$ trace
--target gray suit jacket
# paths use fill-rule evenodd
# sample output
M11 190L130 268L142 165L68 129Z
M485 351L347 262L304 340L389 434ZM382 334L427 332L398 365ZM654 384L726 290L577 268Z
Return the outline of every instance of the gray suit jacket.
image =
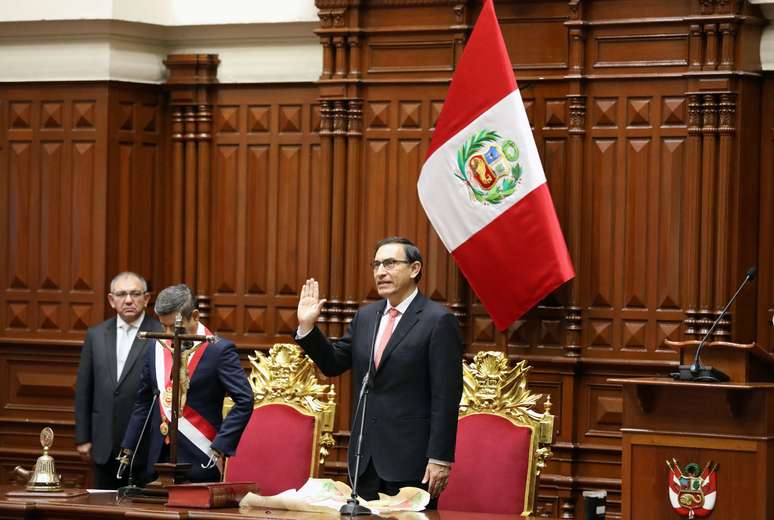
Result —
M136 400L141 377L144 354L151 342L136 337L128 356L120 380L117 375L116 338L117 318L113 317L88 330L82 349L77 377L75 403L75 444L92 442L91 455L95 464L104 464L117 454ZM139 328L140 331L163 331L162 325L146 311L145 316Z

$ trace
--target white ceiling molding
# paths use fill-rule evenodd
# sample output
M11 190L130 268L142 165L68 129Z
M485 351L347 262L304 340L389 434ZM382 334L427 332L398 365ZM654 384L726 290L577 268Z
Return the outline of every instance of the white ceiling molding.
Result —
M763 70L770 71L774 71L774 22L774 0L749 0L751 4L755 4L759 5L764 15L769 20L769 24L764 28L760 44L760 52L761 66Z
M221 83L304 82L318 80L322 67L322 51L318 39L313 32L319 22L250 23L197 26L172 26L112 20L80 20L9 22L0 23L0 82L46 81L113 80L146 83L162 83L167 78L163 60L170 53L217 53L221 61L218 74Z
M37 0L30 1L7 0L0 0L0 21L86 20L92 19L129 21L167 26L237 24L244 23L264 23L313 22L317 21L317 11L313 0L219 0L215 2L208 0Z

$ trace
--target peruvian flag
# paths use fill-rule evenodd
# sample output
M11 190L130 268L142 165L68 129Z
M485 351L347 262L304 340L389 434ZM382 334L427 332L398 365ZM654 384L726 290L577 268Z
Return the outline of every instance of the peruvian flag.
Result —
M574 277L574 270L558 221L529 123L491 0L486 1L454 75L418 181L419 198L432 225L499 329L503 330L560 285Z

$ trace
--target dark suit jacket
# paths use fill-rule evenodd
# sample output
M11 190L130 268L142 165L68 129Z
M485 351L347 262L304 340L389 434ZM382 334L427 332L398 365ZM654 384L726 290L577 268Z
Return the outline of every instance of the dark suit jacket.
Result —
M392 482L421 480L429 458L452 462L454 458L458 412L462 391L462 340L457 320L445 307L428 299L419 292L402 316L385 349L378 369L374 375L367 405L360 469L362 473L371 459L380 478ZM350 468L354 469L360 418L354 411L364 375L367 370L378 324L387 303L383 300L360 309L354 317L344 338L332 344L317 327L298 342L327 376L336 376L352 367L353 407L349 457Z
M104 464L117 454L126 429L140 383L142 364L141 360L149 342L136 337L128 356L119 381L117 374L116 336L117 318L113 317L89 329L82 348L76 384L75 411L75 444L92 443L91 455L95 464ZM146 312L138 331L163 331L163 326Z
M210 446L228 456L234 454L243 431L252 413L253 405L253 394L233 342L219 338L217 342L209 344L202 356L190 382L186 403L208 421L218 433ZM164 439L160 432L161 417L158 401L153 403L154 392L157 388L155 373L155 345L149 345L144 360L140 387L132 416L122 443L123 447L134 449L150 407L153 402L147 437L143 442L148 442L147 477L152 477L154 464L159 461ZM192 464L190 477L192 481L219 481L221 476L216 468L202 469L200 464L206 464L209 458L185 437L178 434L177 461ZM223 402L227 393L235 403L225 420L222 415Z

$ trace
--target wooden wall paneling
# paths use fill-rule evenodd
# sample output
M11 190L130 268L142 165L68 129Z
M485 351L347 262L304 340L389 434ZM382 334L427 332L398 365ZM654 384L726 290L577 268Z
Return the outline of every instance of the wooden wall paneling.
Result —
M141 86L126 84L110 84L109 89L108 140L108 181L107 196L109 207L107 214L106 277L110 278L116 273L126 270L134 271L146 278L151 289L157 292L161 287L154 259L166 253L159 249L160 222L166 222L161 216L158 193L162 186L160 181L164 167L164 106L159 86Z
M769 351L774 350L774 280L774 75L768 73L763 84L761 110L762 117L760 143L761 151L758 171L760 180L759 203L758 259L759 277L757 285L756 331L755 335L757 342Z
M295 308L299 289L308 276L325 280L323 257L329 254L320 238L330 233L329 203L323 201L323 195L331 193L319 163L320 141L314 128L320 124L315 99L315 90L309 86L286 86L282 88L243 86L221 86L218 90L213 109L213 174L211 183L212 247L211 255L212 327L246 348L263 348L275 342L288 340L296 328Z
M587 220L585 242L589 254L586 284L589 307L586 312L584 357L616 358L619 354L632 359L650 359L668 361L674 358L674 353L661 348L665 337L678 337L685 306L679 293L681 242L681 231L674 218L690 210L690 200L680 197L685 160L685 138L686 124L682 81L651 83L641 80L635 84L627 83L624 95L618 83L601 81L589 85L590 115L586 183L583 189L589 206L583 210Z
M106 158L107 154L107 91L103 86L75 85L68 88L42 84L33 86L8 86L1 91L9 112L5 132L6 161L1 171L6 196L2 222L7 234L6 282L1 299L6 315L2 327L3 337L60 339L78 337L88 325L99 320L104 313L105 244L107 200Z
M763 102L763 83L760 77L742 79L735 82L735 91L728 101L732 106L728 110L721 112L721 120L726 119L729 124L721 126L721 133L726 125L730 127L728 131L733 137L730 144L732 156L731 163L729 226L729 260L727 270L727 293L721 305L732 295L750 267L758 265L759 229L766 226L766 220L760 220L761 188L762 179L758 174L765 163L761 160L761 135L765 132L763 120L765 113L761 109ZM758 300L756 285L742 291L731 310L730 337L736 342L750 342L756 339L756 311ZM761 283L756 280L753 284Z
M5 94L0 90L0 201L6 203L10 203L10 191L9 178L8 174L1 172L7 172L9 167L8 144L7 134L8 124L9 110ZM10 235L15 231L11 231L9 213L7 211L0 211L0 242L5 250L10 245ZM0 254L0 276L2 276L3 286L7 283L9 272L9 255L7 254ZM8 315L7 304L4 299L0 299L0 330L4 330L8 319Z

